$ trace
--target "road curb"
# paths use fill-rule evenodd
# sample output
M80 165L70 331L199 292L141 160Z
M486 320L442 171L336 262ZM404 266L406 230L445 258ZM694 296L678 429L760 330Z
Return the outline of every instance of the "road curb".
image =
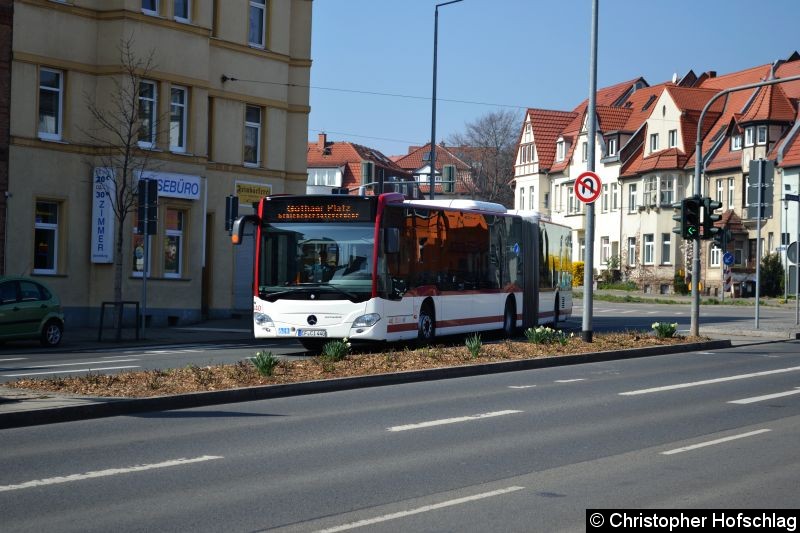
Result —
M144 398L123 399L117 398L100 398L85 404L0 413L0 429L13 428L116 416L141 414L149 412L191 408L285 397L314 394L417 382L572 365L586 363L645 357L732 347L731 341L726 339L675 345L669 345L601 352L439 368L304 382L298 383L260 386L226 390Z

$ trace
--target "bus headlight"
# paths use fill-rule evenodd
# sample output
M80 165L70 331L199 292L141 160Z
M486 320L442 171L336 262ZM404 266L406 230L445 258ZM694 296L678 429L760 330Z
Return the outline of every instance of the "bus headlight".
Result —
M257 325L262 326L269 326L274 327L273 321L272 321L271 317L263 313L255 312L253 316L254 316L254 320Z
M352 327L370 327L377 323L381 318L379 314L375 313L370 313L359 317L354 320Z

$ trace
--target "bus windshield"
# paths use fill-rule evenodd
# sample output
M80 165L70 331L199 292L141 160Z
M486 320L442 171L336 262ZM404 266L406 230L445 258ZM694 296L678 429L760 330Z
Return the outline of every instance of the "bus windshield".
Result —
M371 298L374 225L370 223L337 224L315 223L270 223L263 226L262 233L258 287L260 297L269 301L284 299L318 299L337 300L346 299L356 302L364 301Z

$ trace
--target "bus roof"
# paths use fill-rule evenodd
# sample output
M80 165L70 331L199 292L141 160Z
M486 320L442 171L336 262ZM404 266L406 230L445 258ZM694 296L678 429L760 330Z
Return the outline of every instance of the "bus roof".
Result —
M442 199L440 200L406 200L403 204L424 207L438 207L454 209L468 210L506 214L510 212L501 204L490 202L460 199Z

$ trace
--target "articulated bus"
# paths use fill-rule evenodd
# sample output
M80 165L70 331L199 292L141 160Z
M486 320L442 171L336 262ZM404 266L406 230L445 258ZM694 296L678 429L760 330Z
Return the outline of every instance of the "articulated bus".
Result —
M387 193L376 196L331 195L277 195L263 198L257 205L256 215L241 217L233 223L233 244L241 243L245 223L255 223L255 257L253 291L254 337L298 339L306 349L318 352L327 341L346 338L352 341L396 341L416 339L427 344L437 336L500 329L509 337L518 329L549 323L554 325L572 315L571 229L546 221L532 212L507 211L501 204L465 200L405 200L401 193Z

